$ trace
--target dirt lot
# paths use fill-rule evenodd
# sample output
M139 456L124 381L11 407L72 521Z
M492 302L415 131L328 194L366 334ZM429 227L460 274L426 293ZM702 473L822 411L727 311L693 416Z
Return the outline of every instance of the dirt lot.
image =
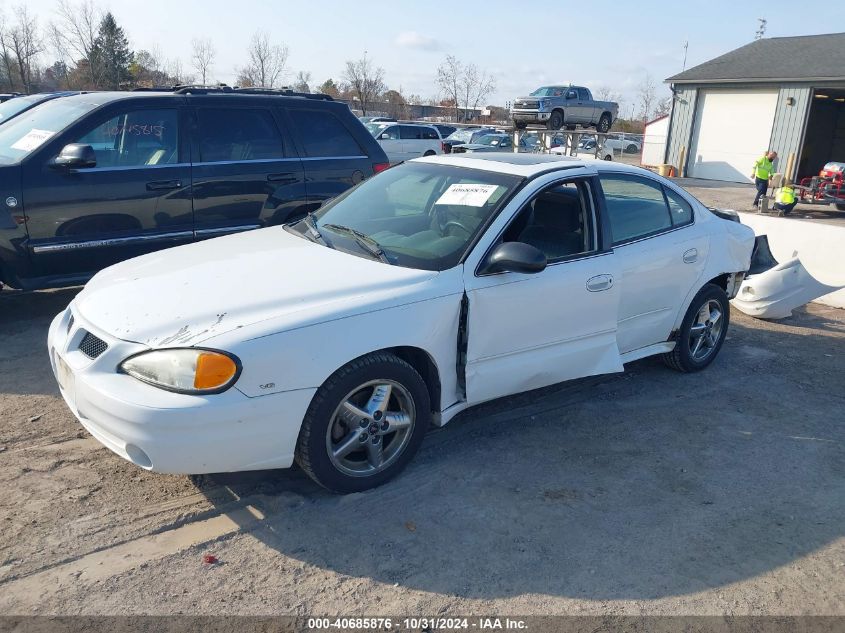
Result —
M815 306L779 324L754 321L735 312L728 340L717 362L703 374L680 376L651 359L632 364L626 373L559 386L478 407L430 434L416 460L399 480L369 493L337 498L322 491L297 471L189 478L149 474L118 458L86 436L61 402L49 371L44 344L48 322L75 294L71 290L0 297L0 414L3 448L0 458L0 613L96 613L403 614L407 613L630 614L845 614L845 468L842 377L845 373L845 313ZM205 552L219 557L217 564L202 563Z
M113 455L85 433L62 403L50 372L45 346L47 325L77 291L0 295L0 614L426 614L845 614L845 312L814 305L779 323L757 321L736 313L720 358L704 373L681 376L651 358L631 364L626 373L565 384L499 401L463 413L445 428L432 431L411 466L399 479L375 491L340 498L324 492L297 470L188 478L149 474ZM203 554L214 554L219 562L204 564Z

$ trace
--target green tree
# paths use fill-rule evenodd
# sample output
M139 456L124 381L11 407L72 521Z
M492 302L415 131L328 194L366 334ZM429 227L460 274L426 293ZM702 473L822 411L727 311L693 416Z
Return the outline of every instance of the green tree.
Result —
M109 12L104 15L100 23L91 56L94 63L100 72L102 88L117 90L131 81L132 77L130 67L133 61L133 55L129 48L129 43L122 28L118 26L112 14Z

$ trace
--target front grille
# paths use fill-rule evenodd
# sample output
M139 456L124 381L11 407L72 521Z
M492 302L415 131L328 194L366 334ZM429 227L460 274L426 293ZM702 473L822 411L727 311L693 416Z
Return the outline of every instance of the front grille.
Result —
M107 343L97 337L89 332L86 332L82 340L79 345L79 350L89 358L94 359L100 356L108 347Z
M66 331L68 333L70 332L73 326L75 319L74 315L72 314L71 313L68 323Z
M539 106L539 102L535 100L521 100L514 103L514 108L523 109L537 109Z

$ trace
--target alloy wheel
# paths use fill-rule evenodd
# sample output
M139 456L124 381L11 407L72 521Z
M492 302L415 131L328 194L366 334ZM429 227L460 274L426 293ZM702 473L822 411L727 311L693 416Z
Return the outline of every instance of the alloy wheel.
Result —
M688 343L692 359L696 362L701 362L708 358L716 349L721 336L723 327L722 308L718 301L711 299L704 303L698 312L690 330Z

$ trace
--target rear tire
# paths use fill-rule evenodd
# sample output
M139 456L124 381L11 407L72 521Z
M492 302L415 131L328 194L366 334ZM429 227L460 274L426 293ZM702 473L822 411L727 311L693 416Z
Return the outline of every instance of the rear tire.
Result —
M597 131L603 133L608 132L611 126L611 120L609 114L603 114L600 119L596 127Z
M423 155L424 157L431 156L435 155L435 152L431 150L427 150Z
M679 329L675 347L672 351L662 355L664 362L673 369L686 373L700 371L709 365L719 353L728 329L730 320L730 310L727 296L722 288L714 284L706 284L694 297Z
M356 359L335 372L317 391L305 415L296 448L296 462L315 482L333 492L342 493L360 492L383 484L398 474L407 464L418 450L432 419L428 389L420 374L408 363L387 352L377 352Z

